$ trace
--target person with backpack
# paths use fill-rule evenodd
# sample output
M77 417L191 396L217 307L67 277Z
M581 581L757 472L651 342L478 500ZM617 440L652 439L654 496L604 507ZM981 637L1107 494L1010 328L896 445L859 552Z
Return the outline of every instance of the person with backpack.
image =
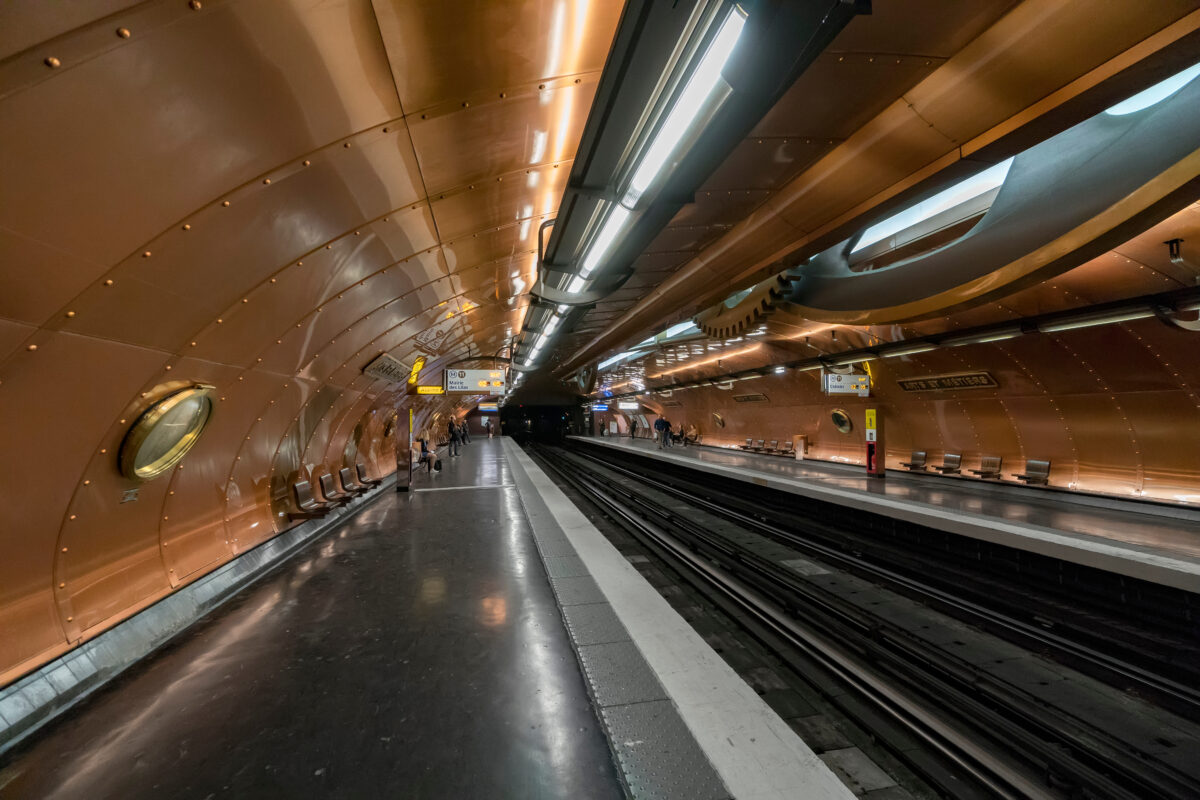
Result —
M459 455L459 446L461 441L457 425L453 419L448 422L449 446L449 456L456 457Z

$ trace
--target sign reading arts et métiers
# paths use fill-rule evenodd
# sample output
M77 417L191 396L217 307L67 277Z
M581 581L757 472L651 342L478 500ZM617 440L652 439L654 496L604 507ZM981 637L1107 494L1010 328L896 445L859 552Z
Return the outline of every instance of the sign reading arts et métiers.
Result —
M898 379L897 382L901 389L907 392L956 390L978 388L993 388L998 386L996 380L987 372L970 372L915 378L908 378Z
M386 353L382 353L362 369L363 373L372 377L392 382L398 382L407 380L411 371L399 361Z
M500 370L445 370L444 375L444 385L447 392L456 392L479 393L491 395L502 394L505 387L504 371Z

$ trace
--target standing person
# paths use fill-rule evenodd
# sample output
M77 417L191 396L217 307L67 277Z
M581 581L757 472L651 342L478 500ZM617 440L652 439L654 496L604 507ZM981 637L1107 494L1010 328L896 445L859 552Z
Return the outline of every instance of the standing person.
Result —
M664 418L660 417L654 421L655 440L656 440L658 449L662 449L664 445L664 441L666 428L666 422Z
M486 431L488 435L489 440L493 438L493 431L491 422L490 418L484 420L484 426Z
M671 428L672 428L670 421L663 418L664 427L663 431L664 445L670 448L673 444L673 436Z
M453 419L448 422L449 446L449 455L456 458L459 454L460 439L458 429Z
M465 419L459 424L459 429L460 435L464 444L470 444L469 425Z
M631 439L636 439L637 435L638 422L636 417L631 417L630 428L630 433Z

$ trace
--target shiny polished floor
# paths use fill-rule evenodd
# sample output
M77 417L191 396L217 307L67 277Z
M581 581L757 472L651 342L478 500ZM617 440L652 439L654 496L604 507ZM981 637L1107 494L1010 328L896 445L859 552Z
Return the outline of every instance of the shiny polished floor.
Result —
M1200 559L1200 523L1191 509L1181 509L1176 513L1150 513L1144 504L1103 497L1104 508L1076 502L1072 495L980 481L927 475L912 476L890 471L885 480L868 478L860 467L742 452L734 449L674 446L664 452L675 458L691 459L703 464L737 468L839 490L868 493L903 502L927 506L1054 531L1114 541L1150 552L1161 552L1188 559ZM595 437L587 440L608 446L632 448L658 454L654 440L607 437Z
M407 798L616 798L622 796L609 748L594 714L498 439L476 439L436 475L416 474L412 493L388 493L340 529L319 541L158 654L0 763L0 798L402 797Z

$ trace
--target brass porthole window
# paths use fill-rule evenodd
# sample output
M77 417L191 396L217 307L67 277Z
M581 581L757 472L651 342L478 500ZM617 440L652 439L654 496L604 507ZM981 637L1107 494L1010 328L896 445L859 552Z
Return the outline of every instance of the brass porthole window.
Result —
M726 423L722 415L716 412L712 412L712 416L714 424L719 428L724 428Z
M848 413L841 409L835 409L831 414L832 421L836 429L843 434L849 434L853 428L851 419Z
M383 437L386 438L391 437L395 431L397 420L397 415L394 414L388 418L383 429Z
M175 466L197 442L212 414L213 406L210 394L214 386L196 384L171 393L156 402L140 416L130 428L121 445L119 459L120 471L127 477L144 481L151 480Z

